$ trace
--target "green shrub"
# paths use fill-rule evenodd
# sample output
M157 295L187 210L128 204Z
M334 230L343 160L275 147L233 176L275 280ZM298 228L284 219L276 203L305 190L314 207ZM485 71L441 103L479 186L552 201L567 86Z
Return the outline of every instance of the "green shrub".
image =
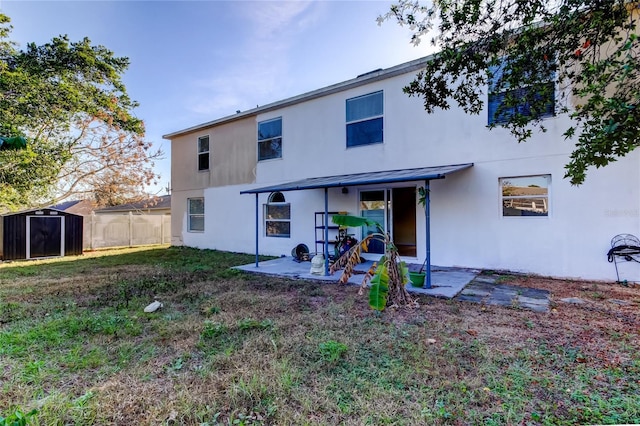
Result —
M27 413L23 413L20 408L15 408L13 412L6 417L0 416L0 426L25 426L29 424L31 419L38 411L34 409Z
M332 340L319 344L319 349L322 360L329 363L333 363L337 361L347 352L348 348L345 344Z

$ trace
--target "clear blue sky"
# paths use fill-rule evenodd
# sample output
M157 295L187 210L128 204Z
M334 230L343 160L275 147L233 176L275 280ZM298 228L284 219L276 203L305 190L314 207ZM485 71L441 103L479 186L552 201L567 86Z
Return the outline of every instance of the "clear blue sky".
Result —
M385 68L427 55L429 47L426 42L416 48L410 44L410 31L390 21L378 26L375 18L389 10L390 1L132 1L50 1L0 0L0 10L11 18L13 27L12 38L23 47L29 42L41 44L60 34L67 34L74 41L85 37L114 51L116 55L130 57L131 66L123 78L130 96L141 104L134 114L145 121L148 140L164 150L166 159L155 164L161 176L159 185L149 191L164 194L163 188L170 182L170 143L162 139L162 135L228 115L353 78L360 74L379 68Z

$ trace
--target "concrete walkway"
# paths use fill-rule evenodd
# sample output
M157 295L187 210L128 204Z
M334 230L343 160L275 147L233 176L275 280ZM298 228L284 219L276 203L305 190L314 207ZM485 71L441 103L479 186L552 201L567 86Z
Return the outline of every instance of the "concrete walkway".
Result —
M432 288L428 289L414 287L410 284L406 285L409 292L449 299L454 297L463 290L465 286L479 274L478 270L455 268L432 267ZM258 267L252 264L238 266L233 268L248 272L280 276L296 279L315 280L337 282L341 275L340 271L328 276L310 274L311 262L295 262L292 257L282 257L274 260L259 262ZM365 274L372 265L373 261L367 261L358 265L353 269L357 272L349 278L348 283L356 285L360 285ZM421 265L408 265L410 270L415 271L419 270Z
M461 292L456 298L456 300L473 302L478 303L528 309L538 312L549 312L550 292L546 290L527 288L496 283L498 277L486 276L476 276Z

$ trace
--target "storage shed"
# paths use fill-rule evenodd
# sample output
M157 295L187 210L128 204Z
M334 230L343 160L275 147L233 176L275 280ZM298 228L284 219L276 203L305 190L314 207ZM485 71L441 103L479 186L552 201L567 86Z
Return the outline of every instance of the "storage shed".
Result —
M83 216L48 208L7 214L1 217L0 226L0 258L4 260L31 259L82 254L83 246Z

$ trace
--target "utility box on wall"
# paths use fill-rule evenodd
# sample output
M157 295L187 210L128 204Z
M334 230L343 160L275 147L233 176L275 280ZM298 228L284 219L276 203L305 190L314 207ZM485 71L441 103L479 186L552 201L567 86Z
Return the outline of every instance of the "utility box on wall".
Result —
M83 246L83 216L46 208L7 214L1 217L0 224L0 259L5 260L32 259L82 254Z

